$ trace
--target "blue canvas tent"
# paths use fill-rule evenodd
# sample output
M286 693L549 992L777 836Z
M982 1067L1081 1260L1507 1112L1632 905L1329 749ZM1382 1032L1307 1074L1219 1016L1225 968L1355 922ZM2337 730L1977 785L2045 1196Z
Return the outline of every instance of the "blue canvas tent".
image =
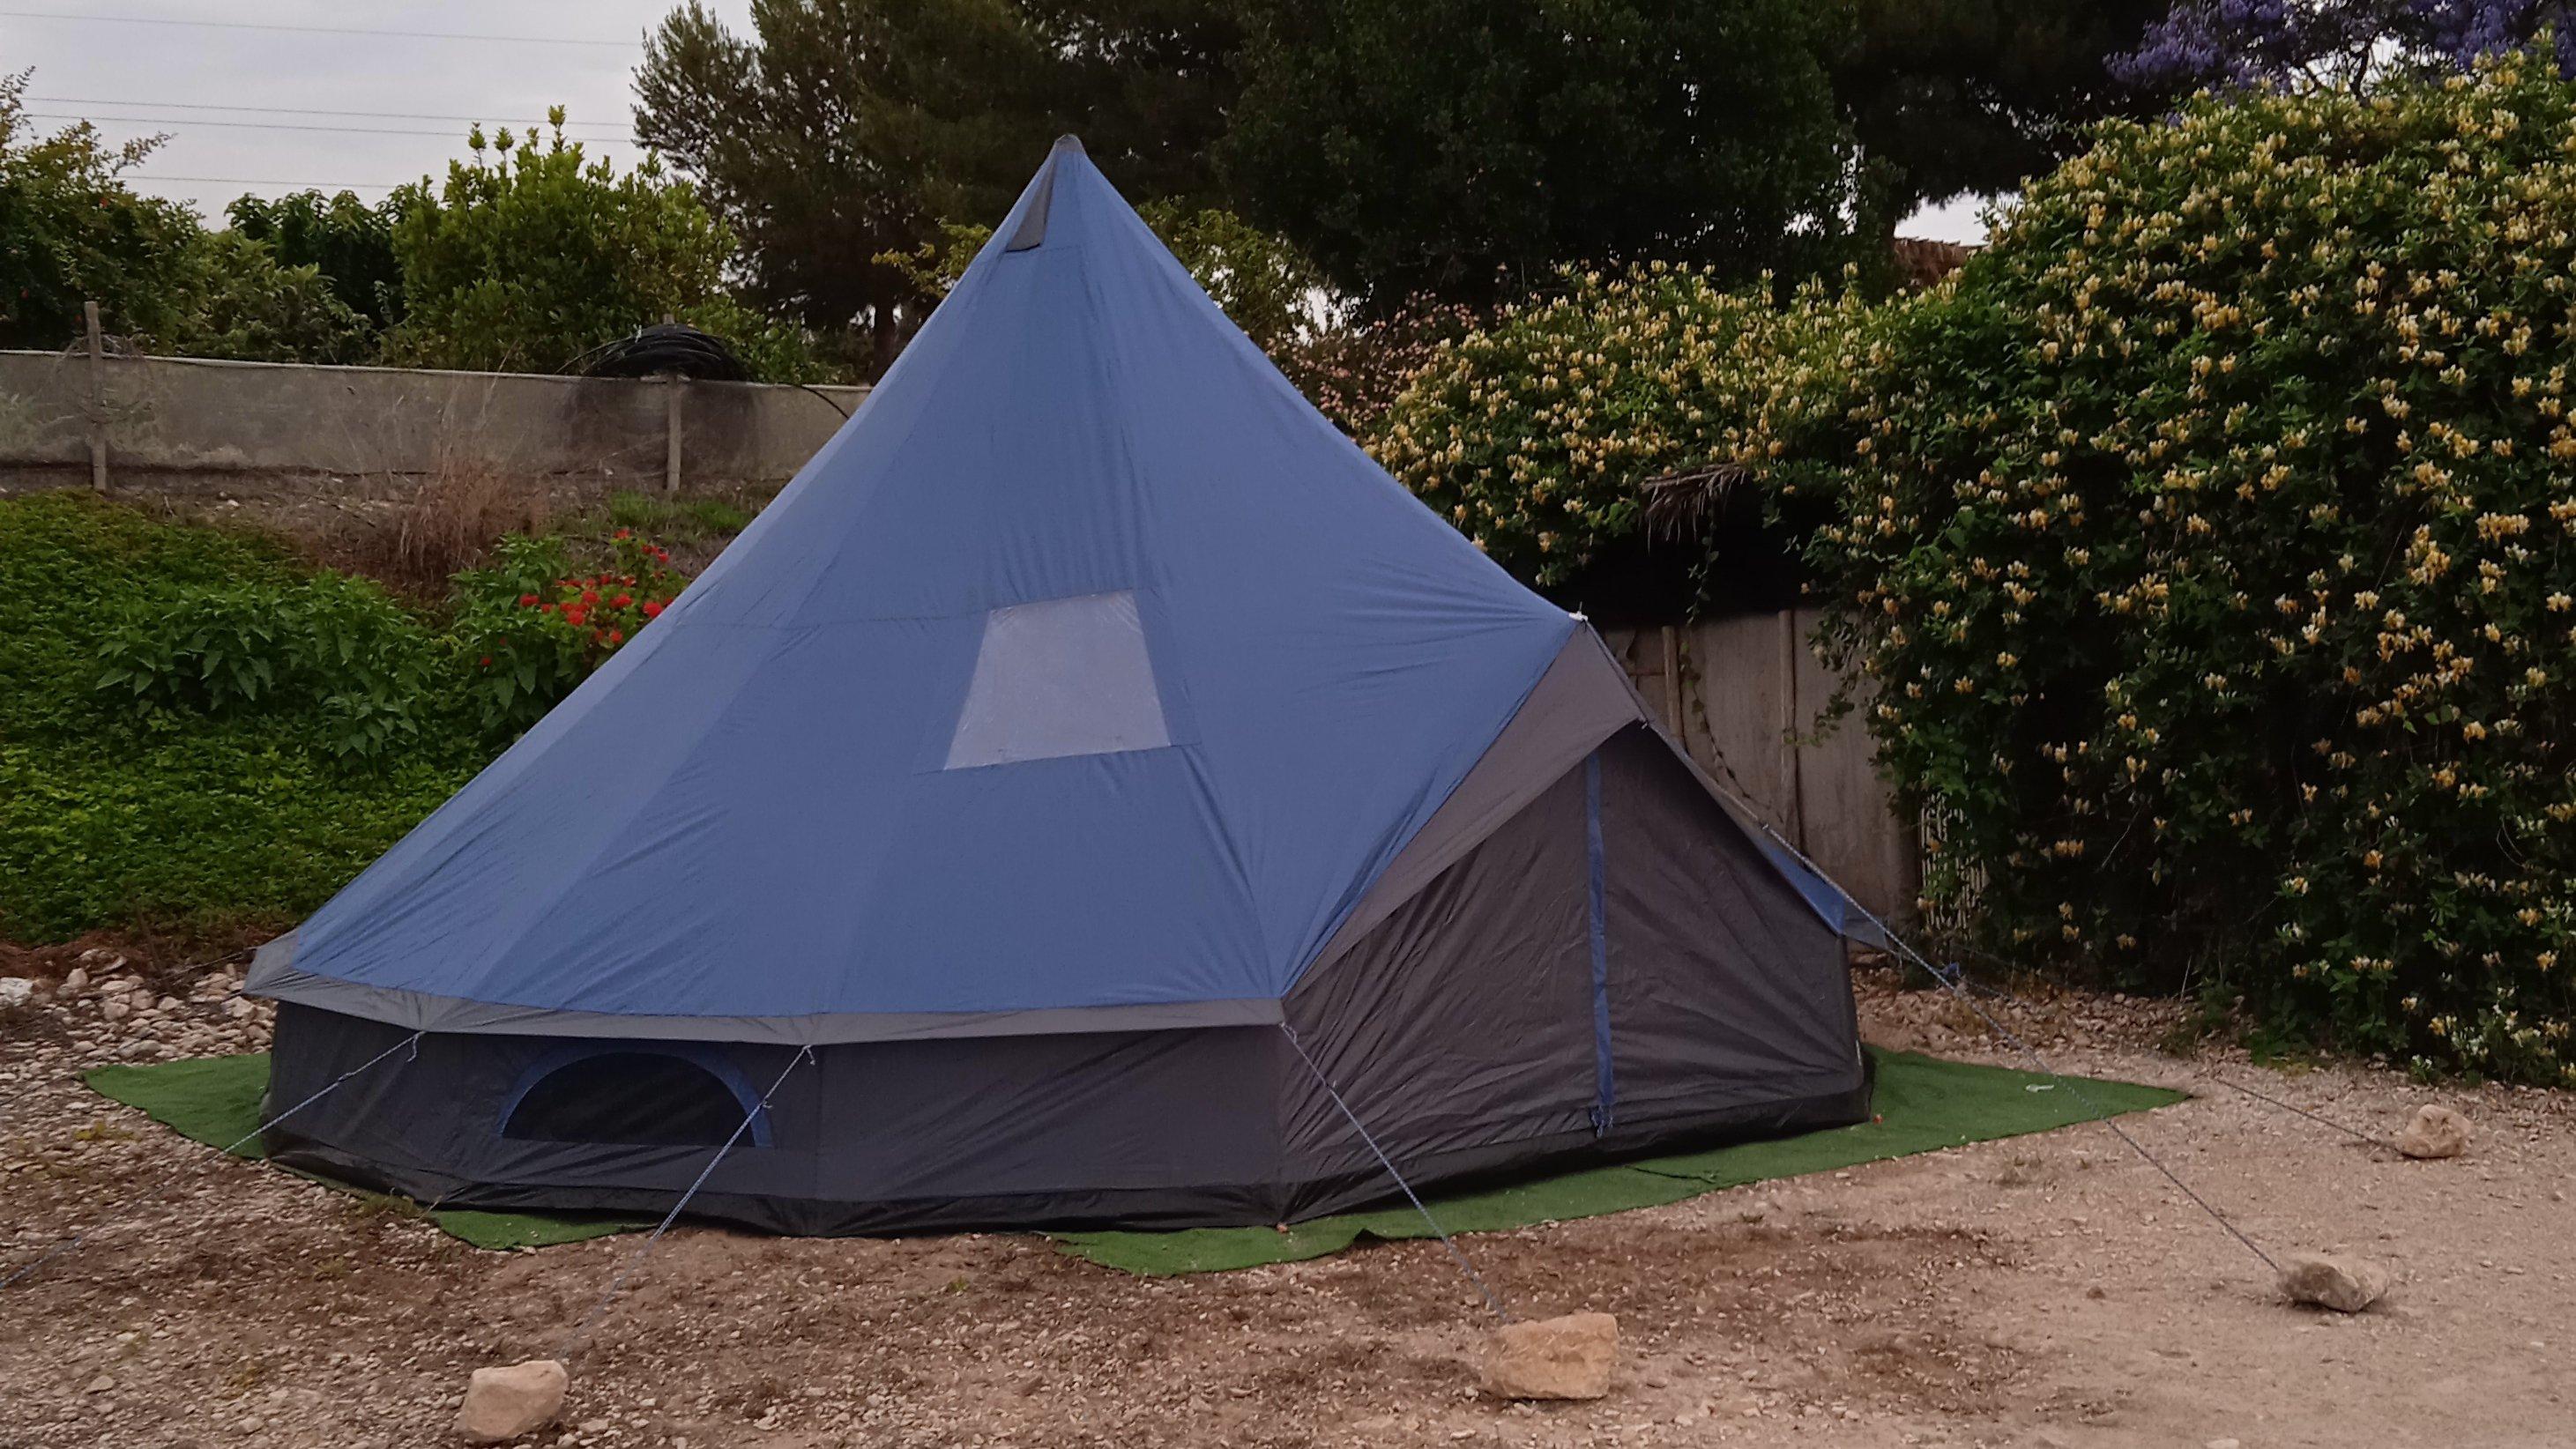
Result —
M748 1113L754 1125L694 1207L793 1232L1018 1222L1275 1222L1350 1205L1388 1187L1315 1071L1424 1179L1857 1116L1865 1089L1838 937L1662 738L1589 628L1514 582L1326 422L1217 309L1068 138L859 413L681 598L489 768L255 965L251 988L281 999L274 1090L289 1101L418 1030L419 1058L351 1085L276 1132L284 1158L466 1205L665 1206Z

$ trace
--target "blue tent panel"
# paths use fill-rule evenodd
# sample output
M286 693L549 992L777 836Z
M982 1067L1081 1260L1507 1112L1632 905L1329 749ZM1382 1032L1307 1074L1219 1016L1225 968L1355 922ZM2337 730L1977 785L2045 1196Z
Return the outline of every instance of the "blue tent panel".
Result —
M547 1013L745 1019L1038 1011L1276 1000L1501 731L1577 627L1433 516L1309 406L1200 290L1076 148L1063 147L858 414L687 593L542 723L301 928L290 967L311 1000L392 1019L365 990Z

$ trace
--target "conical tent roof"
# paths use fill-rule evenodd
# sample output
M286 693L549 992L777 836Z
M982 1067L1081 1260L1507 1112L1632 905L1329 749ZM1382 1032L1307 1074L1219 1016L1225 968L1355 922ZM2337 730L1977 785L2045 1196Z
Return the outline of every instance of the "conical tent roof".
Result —
M1279 1020L1278 1001L1494 742L1578 629L1424 508L1307 404L1206 296L1068 138L864 407L700 580L539 725L260 963L271 993L385 1021L442 1029L811 1041Z

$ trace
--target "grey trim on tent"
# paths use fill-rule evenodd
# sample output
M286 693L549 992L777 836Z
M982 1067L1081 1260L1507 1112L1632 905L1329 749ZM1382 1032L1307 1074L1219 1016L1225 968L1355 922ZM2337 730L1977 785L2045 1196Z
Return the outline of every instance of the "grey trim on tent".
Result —
M1078 138L1069 134L1058 138L1051 149L1027 206L1005 247L1006 254L1035 249L1043 243L1047 233L1058 160L1065 153L1082 154L1083 148Z
M1655 733L1709 795L1719 803L1733 821L1750 836L1772 838L1785 845L1785 838L1753 803L1719 783L1645 705L1605 642L1587 626L1578 637L1589 637L1598 655L1637 709L1637 717ZM1844 921L1834 923L1838 932L1851 942L1883 950L1894 949L1880 925L1869 918L1850 920L1851 912L1846 909ZM1787 872L1773 861L1774 871L1788 880ZM1819 870L1818 875L1829 884L1835 884Z
M1339 959L1376 926L1538 796L1600 744L1630 724L1644 723L1748 836L1764 836L1770 828L1751 804L1722 786L1654 716L1600 636L1588 623L1581 623L1499 737L1424 826L1387 867L1305 970L1309 974ZM1885 938L1865 920L1844 923L1843 932L1853 941L1886 949Z
M732 1017L623 1014L471 1001L314 975L292 966L298 933L290 932L258 948L244 991L421 1031L640 1040L717 1041L795 1045L1272 1025L1285 1019L1278 999L1265 998L976 1012L846 1013L764 1017Z
M1383 872L1305 970L1308 974L1335 961L1420 890L1534 800L1605 739L1646 716L1623 673L1587 624L1580 624L1496 740Z

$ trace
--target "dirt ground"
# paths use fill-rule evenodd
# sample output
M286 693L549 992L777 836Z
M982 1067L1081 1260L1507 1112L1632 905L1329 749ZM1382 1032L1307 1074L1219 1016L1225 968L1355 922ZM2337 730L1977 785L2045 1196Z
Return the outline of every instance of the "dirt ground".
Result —
M2391 1263L2399 1286L2370 1313L2346 1318L2285 1306L2262 1265L2098 1124L1705 1196L1664 1208L1465 1239L1463 1247L1517 1315L1614 1311L1625 1335L1613 1395L1586 1405L1500 1405L1474 1386L1483 1311L1436 1244L1379 1245L1318 1262L1188 1279L1141 1280L1064 1257L1033 1236L786 1241L685 1226L664 1240L579 1353L565 1419L538 1444L749 1449L873 1446L1807 1445L2186 1446L2570 1446L2576 1436L2576 1098L2525 1089L2421 1087L2365 1066L2276 1071L2214 1047L2184 1061L2155 1050L2180 1014L2162 1004L2059 994L2013 1022L2069 1068L2185 1087L2195 1099L2125 1125L2270 1252L2340 1249ZM84 1065L257 1046L266 1017L226 1001L232 975L139 970L104 948L0 959L48 983L0 1018L0 1277L79 1227L90 1236L0 1296L0 1446L404 1446L443 1443L471 1368L551 1354L641 1239L626 1237L509 1256L465 1248L400 1210L218 1157L79 1087ZM1964 1011L1869 971L1860 982L1872 1040L1966 1057L1998 1056ZM2237 1081L2385 1139L2421 1101L2447 1102L2475 1122L2467 1157L2417 1163L2253 1099Z

